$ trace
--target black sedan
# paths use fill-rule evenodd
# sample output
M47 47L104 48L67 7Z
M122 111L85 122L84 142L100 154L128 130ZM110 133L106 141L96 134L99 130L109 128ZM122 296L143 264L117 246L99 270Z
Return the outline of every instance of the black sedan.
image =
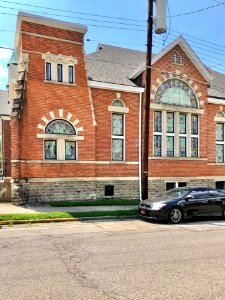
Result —
M193 187L184 187L170 190L163 194L153 199L147 200L142 201L139 206L139 215L143 217L148 219L152 219L165 220L171 223L177 224L182 221L183 218L205 216L221 216L225 219L225 192L211 188L199 187L191 188Z

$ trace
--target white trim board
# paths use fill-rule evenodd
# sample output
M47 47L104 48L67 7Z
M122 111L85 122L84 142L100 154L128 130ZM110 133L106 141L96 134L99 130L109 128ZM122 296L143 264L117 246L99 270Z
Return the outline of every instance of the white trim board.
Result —
M129 86L116 84L101 82L93 81L89 81L89 85L91 88L95 88L111 90L121 91L135 93L144 93L144 88Z

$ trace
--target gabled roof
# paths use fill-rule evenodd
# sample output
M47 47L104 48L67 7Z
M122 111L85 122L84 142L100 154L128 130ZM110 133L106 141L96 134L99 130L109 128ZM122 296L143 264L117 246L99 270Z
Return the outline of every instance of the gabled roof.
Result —
M158 61L161 58L168 52L174 48L175 46L179 45L181 48L186 54L190 60L191 60L202 75L207 81L213 80L213 77L206 67L201 61L186 41L182 36L179 36L178 38L171 43L164 49L152 58L152 65ZM145 64L144 62L138 66L139 67L128 75L129 79L134 79L139 75L145 70Z

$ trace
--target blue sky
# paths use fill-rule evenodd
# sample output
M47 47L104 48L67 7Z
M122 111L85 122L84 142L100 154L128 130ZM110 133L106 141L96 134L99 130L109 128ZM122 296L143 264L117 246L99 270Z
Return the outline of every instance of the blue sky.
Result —
M95 51L98 43L103 43L145 51L146 36L147 0L94 0L85 0L81 1L73 0L56 1L48 0L0 0L0 47L6 47L13 48L14 44L14 37L16 25L16 15L19 10L25 11L52 18L60 19L70 22L84 24L88 26L88 31L85 38L85 44L86 54ZM182 34L187 41L196 53L205 64L220 72L225 73L225 5L225 1L221 0L168 0L168 12L167 25L168 29L166 34L160 35L154 35L153 42L153 52L157 53L178 36ZM4 89L7 81L7 63L12 51L0 49L0 89ZM64 11L58 11L30 6L38 6L36 5L56 9ZM177 16L187 12L194 12L183 16ZM201 12L195 12L203 8L208 8ZM216 7L209 8L219 4L219 2L224 4ZM25 7L24 3L30 5Z

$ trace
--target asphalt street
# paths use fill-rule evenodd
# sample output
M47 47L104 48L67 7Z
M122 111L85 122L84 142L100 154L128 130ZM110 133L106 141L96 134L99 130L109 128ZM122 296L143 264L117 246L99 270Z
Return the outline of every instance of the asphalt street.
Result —
M0 300L41 299L74 299L78 300L107 299L189 299L225 299L225 221L220 220L197 222L188 222L178 225L171 225L135 220L128 221L80 222L14 226L10 227L5 226L0 229Z

